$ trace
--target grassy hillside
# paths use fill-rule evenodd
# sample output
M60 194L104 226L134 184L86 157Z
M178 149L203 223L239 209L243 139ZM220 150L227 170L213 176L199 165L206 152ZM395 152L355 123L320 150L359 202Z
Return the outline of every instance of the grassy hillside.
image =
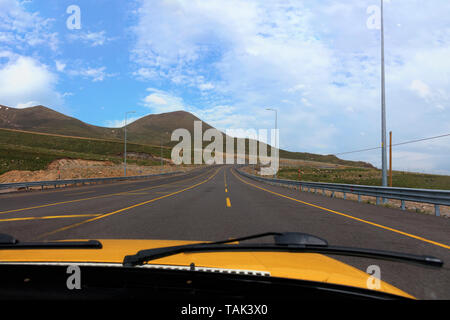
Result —
M123 128L106 128L91 125L43 106L38 106L22 109L11 108L0 105L0 128L4 128L50 134L88 138L93 140L84 145L79 140L70 150L91 155L95 154L99 155L106 154L111 146L119 154L123 148L121 145L124 134ZM127 130L128 141L147 146L155 145L159 146L161 142L166 146L172 147L178 142L171 142L170 138L173 131L179 128L186 128L191 134L191 138L194 139L194 121L202 121L192 114L184 111L166 113L148 115L128 125ZM369 163L346 161L330 155L321 155L280 150L280 158L308 160L353 166L372 167ZM70 151L61 144L61 140L47 139L45 144L41 136L39 140L42 148ZM22 143L19 139L11 142L0 140L0 143L18 146L30 146L27 140ZM203 121L202 126L203 132L213 127ZM98 143L94 144L94 139L102 139ZM111 144L107 144L103 140L110 140ZM237 147L237 139L235 139L235 151ZM211 142L203 142L204 147ZM245 146L248 151L248 139ZM226 150L224 136L224 151ZM268 153L270 154L270 147Z
M281 168L277 176L282 179L299 180L298 175L298 170L304 171L301 177L301 181L325 182L334 183L352 184L381 186L381 170L368 168L346 168L324 169L305 167L292 167L288 168ZM393 187L401 187L416 188L433 189L450 190L450 176L436 175L416 173L407 172L393 171Z
M66 137L62 137L29 133L0 129L0 174L4 173L11 170L41 170L46 168L52 161L63 158L81 159L88 160L101 160L119 163L123 161L123 154L124 146L122 142L106 141L91 139L81 139ZM128 162L143 165L156 165L160 163L158 159L152 159L152 156L159 157L161 153L161 149L157 147L142 145L131 143L127 143L127 151L132 157L134 153L137 156L129 158ZM170 158L170 150L163 147L163 158Z
M99 138L116 139L122 135L122 130L113 128L105 128L87 124L77 119L68 116L43 106L38 106L21 109L6 107L0 105L0 128L4 128L29 131L58 134L69 136L73 136L95 138Z
M350 166L370 168L374 168L370 163L359 161L353 161L343 160L333 155L323 155L307 153L295 152L291 152L283 150L280 150L280 158L291 159L304 160L322 162Z

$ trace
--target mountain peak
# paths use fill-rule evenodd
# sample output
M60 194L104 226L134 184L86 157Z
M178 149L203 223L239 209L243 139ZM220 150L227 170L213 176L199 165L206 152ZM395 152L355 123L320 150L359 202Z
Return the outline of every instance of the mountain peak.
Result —
M72 136L87 137L105 139L123 139L123 132L122 128L108 128L91 125L42 105L35 106L21 109L1 106L0 111L0 128L39 132ZM181 128L187 129L193 134L194 121L201 121L198 117L184 110L178 111L147 115L127 125L127 134L130 142L137 142L147 144L159 144L162 140L164 144L170 142L171 133L176 129ZM208 124L203 122L203 131L213 127ZM8 112L5 112L7 107Z

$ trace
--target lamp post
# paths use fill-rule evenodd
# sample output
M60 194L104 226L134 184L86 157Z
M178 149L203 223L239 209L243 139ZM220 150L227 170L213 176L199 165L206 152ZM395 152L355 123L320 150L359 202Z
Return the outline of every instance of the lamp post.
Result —
M270 111L274 111L275 113L275 140L274 145L275 143L275 149L279 148L278 147L277 142L278 141L277 136L277 126L278 128L277 121L277 110L272 108L266 108L266 110ZM275 176L276 176L275 172L274 175Z
M265 109L269 111L274 111L275 113L275 148L279 147L277 145L277 110L275 109L269 108Z
M385 67L384 44L384 0L381 0L381 78L382 102L381 100L382 108L382 152L382 186L387 186L387 157L386 134L386 107L385 84Z
M127 150L126 146L127 142L127 116L128 114L137 113L134 111L129 111L125 113L125 120L124 133L125 131L124 138L124 175L126 178L127 174Z

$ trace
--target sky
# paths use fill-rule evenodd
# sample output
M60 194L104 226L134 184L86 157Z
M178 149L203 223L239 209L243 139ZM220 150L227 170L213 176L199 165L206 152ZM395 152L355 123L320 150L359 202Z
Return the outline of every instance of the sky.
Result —
M333 154L381 146L381 74L380 33L375 7L381 3L377 0L272 1L258 0L78 0L0 0L0 104L20 108L41 104L97 126L122 127L126 111L137 111L128 118L132 121L149 114L183 110L190 112L219 129L269 129L274 127L274 113L265 108L277 108L280 147L292 151ZM385 34L387 131L393 131L393 143L450 134L450 0L385 0ZM450 174L450 137L393 147L393 169L443 174ZM341 155L343 159L367 161L381 167L381 150ZM79 8L79 17L73 7Z

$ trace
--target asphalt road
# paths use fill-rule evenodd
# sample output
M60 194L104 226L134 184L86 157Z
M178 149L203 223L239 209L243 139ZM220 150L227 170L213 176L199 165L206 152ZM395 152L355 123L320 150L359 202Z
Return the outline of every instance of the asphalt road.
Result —
M161 239L184 240L219 240L265 232L304 232L327 239L330 245L359 247L435 256L445 261L442 269L420 266L412 264L352 257L332 256L365 271L369 265L378 265L381 270L381 279L421 299L450 299L450 219L409 212L346 200L326 197L256 182L239 175L232 166L222 166L197 169L188 173L165 177L154 177L147 180L0 195L0 233L10 234L22 241L77 239Z

